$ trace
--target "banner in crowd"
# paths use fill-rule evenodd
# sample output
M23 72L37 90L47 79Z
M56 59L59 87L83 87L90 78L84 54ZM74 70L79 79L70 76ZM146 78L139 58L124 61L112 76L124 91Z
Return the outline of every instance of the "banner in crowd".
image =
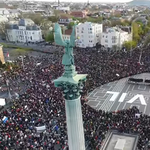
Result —
M0 106L5 106L6 104L6 102L4 98L0 98Z
M6 121L7 123L8 117L4 116L2 120L5 125Z
M38 133L41 133L45 131L46 130L46 126L44 125L45 126L35 127Z
M140 118L140 115L142 114L137 113L136 115L135 113L135 117Z

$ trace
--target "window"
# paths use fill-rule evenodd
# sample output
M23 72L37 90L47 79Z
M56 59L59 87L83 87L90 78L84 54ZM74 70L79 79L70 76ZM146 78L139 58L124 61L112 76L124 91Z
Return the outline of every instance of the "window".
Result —
M112 40L112 43L116 43L116 40Z
M108 40L106 38L105 42L108 43Z
M108 37L107 35L106 38Z
M113 38L114 40L118 38L116 36L112 36L112 40Z

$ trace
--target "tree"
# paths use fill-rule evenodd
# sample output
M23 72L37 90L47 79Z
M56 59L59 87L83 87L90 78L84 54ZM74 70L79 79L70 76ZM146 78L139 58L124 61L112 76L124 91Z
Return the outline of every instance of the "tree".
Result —
M54 42L54 32L52 31L48 33L45 40L48 42Z
M132 25L133 39L134 40L137 42L140 40L140 35L141 35L143 31L142 30L142 26L136 22L133 22Z
M42 20L44 21L42 22L40 27L42 31L42 34L44 37L45 38L48 32L53 29L53 23L51 21L44 19L46 20Z
M21 15L23 16L21 17L25 18L29 18L34 21L35 24L39 26L41 26L42 21L43 23L44 17L39 13L26 13Z
M59 17L55 16L52 16L48 17L48 20L52 22L53 23L58 22Z
M123 43L123 48L124 46L127 50L131 50L131 48L135 48L137 46L137 42L135 41L127 41Z
M7 33L8 25L6 22L1 22L0 25L0 34L2 39L7 39L9 42L9 38Z
M68 29L72 29L75 24L74 22L70 22L67 27Z
M148 36L147 36L146 40L144 42L144 46L147 46L150 42L150 35Z

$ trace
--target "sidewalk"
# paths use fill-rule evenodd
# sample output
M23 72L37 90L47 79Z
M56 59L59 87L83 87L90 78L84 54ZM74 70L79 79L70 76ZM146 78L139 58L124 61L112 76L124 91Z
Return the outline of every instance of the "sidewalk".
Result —
M53 45L45 46L34 44L27 44L29 45L22 43L13 43L5 41L0 41L0 43L4 43L11 46L14 45L12 46L17 46L21 48L30 48L34 50L32 51L35 51L45 53L52 53L57 51L58 50L60 49L58 48L57 48Z

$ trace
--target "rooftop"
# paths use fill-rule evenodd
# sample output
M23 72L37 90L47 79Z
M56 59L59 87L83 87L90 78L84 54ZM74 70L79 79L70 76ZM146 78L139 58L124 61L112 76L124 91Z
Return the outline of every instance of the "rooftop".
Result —
M72 29L69 29L65 30L65 35L71 35L72 31Z
M105 140L103 145L102 146L100 150L136 150L138 139L138 135L132 134L118 133L120 132L114 131L110 131L107 136Z

